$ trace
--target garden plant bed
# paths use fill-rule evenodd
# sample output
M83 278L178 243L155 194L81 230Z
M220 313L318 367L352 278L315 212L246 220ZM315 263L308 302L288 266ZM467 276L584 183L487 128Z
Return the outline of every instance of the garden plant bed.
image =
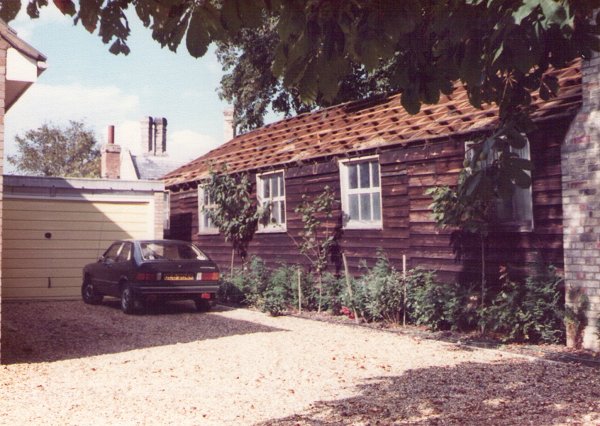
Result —
M221 307L207 314L198 314L191 303L183 302L155 308L145 316L123 316L115 301L96 306L73 302L4 303L2 309L2 353L4 365L0 365L0 424L244 424L279 425L360 424L597 424L600 420L600 376L597 369L577 364L559 363L505 351L489 350L428 338L422 330L414 329L414 333L309 320L292 316L272 317L256 311Z

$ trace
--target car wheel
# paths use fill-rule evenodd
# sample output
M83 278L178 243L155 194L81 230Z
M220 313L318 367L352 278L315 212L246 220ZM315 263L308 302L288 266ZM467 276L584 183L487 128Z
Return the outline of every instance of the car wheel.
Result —
M206 312L210 310L211 308L211 304L209 300L198 298L194 300L196 308L198 312Z
M86 277L82 285L81 292L84 303L94 305L101 303L103 299L103 295L97 293L94 288L90 278Z
M121 309L125 314L133 314L137 312L141 307L141 301L135 294L133 290L130 285L125 284L122 289L121 294L121 299L120 303Z

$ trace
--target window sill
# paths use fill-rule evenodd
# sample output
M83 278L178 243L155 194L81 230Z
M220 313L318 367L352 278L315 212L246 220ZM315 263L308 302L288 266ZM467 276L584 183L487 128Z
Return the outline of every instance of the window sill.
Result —
M261 228L256 231L257 234L263 234L280 233L284 233L288 232L286 226L273 226L271 227Z
M383 226L381 222L371 223L365 223L356 222L352 223L347 223L343 225L343 229L346 230L383 230Z
M208 230L202 230L198 232L198 235L219 235L219 230L217 229L210 229Z
M528 233L533 231L535 229L531 223L521 222L506 222L504 223L500 223L494 224L491 230L493 232L503 232L524 233Z

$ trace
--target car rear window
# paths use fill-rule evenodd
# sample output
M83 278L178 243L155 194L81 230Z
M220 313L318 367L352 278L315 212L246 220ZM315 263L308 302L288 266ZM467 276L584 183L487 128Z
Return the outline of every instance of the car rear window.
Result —
M200 250L191 244L187 244L167 242L142 242L140 245L142 257L145 260L208 260L208 257Z

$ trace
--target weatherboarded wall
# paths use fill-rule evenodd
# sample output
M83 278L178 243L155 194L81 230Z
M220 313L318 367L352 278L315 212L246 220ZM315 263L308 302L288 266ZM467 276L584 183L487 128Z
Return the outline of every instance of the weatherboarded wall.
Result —
M358 153L356 155L378 155L380 166L383 215L383 230L341 230L340 249L346 254L352 271L357 273L361 261L365 260L370 267L375 261L377 251L380 247L399 269L402 264L402 256L406 254L409 267L421 267L438 271L441 276L449 279L463 275L464 280L477 275L479 268L479 242L465 242L471 251L459 263L450 245L450 232L438 229L432 219L429 207L432 199L424 194L426 189L434 186L455 184L464 158L464 142L477 136L464 137ZM528 232L511 232L500 230L492 235L488 244L488 271L493 277L501 266L506 264L519 273L539 260L563 268L560 147L570 121L566 119L539 123L539 130L530 136L533 164L533 202L534 228ZM250 254L258 255L274 266L280 263L308 264L300 254L294 240L299 241L302 224L299 215L294 212L303 195L316 196L327 186L332 188L340 200L340 182L337 158L325 158L308 164L285 167L287 232L257 234L250 245ZM195 242L209 254L225 270L229 269L231 258L231 247L220 235L202 235L198 233L198 199L195 183L171 193L171 236ZM339 258L333 260L331 269L341 269ZM335 216L341 221L341 211L338 203Z

